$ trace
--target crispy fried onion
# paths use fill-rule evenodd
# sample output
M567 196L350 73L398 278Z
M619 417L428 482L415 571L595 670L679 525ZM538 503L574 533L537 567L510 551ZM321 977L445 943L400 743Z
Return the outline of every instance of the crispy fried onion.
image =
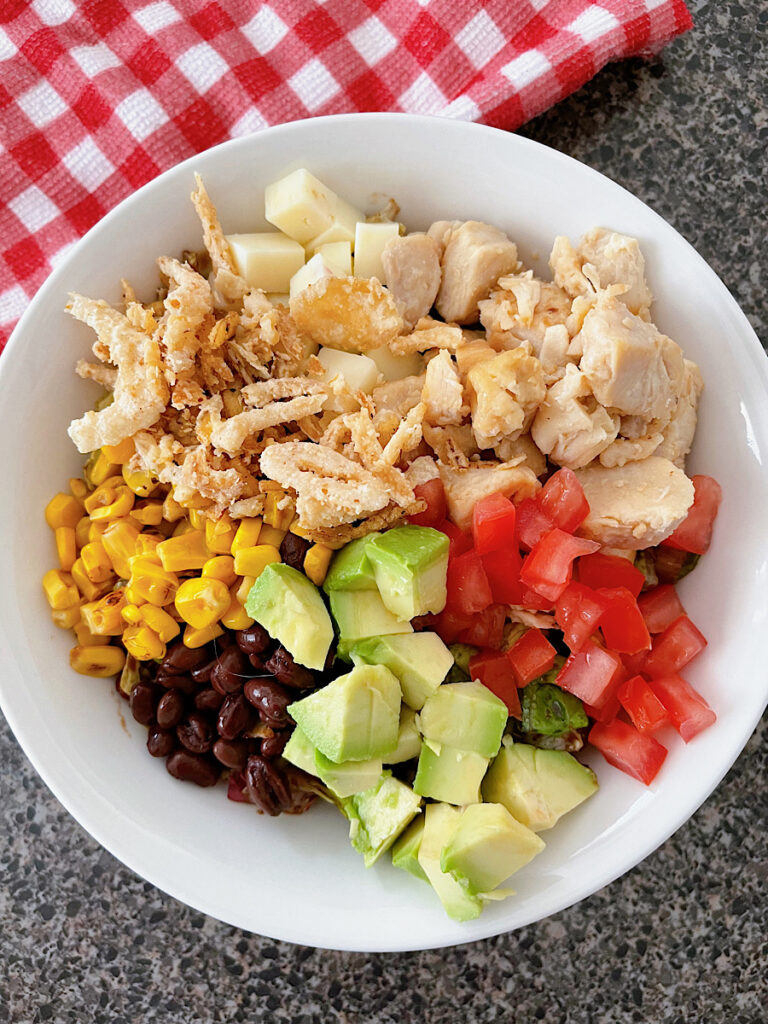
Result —
M162 483L170 484L173 488L174 496L183 506L199 495L213 502L215 512L219 514L226 510L242 496L246 481L235 468L218 469L212 464L210 451L204 444L186 448L167 433L158 439L146 431L139 431L134 438L136 453L132 458L137 468L142 468Z
M75 367L76 374L82 379L91 380L105 388L108 392L114 389L117 376L117 372L116 368L99 363L90 362L85 360L78 360Z
M202 225L205 246L210 256L213 269L213 278L214 298L220 300L219 304L225 306L239 306L248 288L247 283L237 272L229 247L219 222L215 206L210 199L199 174L195 174L196 190L191 196L192 201Z
M397 355L405 355L426 351L430 349L443 349L454 352L466 342L461 328L454 324L448 324L426 317L418 321L413 333L395 338L389 345L390 351Z
M392 503L382 510L373 514L356 525L343 525L329 528L305 529L304 533L307 540L318 543L335 550L340 548L351 541L375 531L383 530L398 524L408 516L415 515L425 510L427 506L425 500L417 499L405 508Z
M169 278L170 288L164 303L165 312L162 342L166 367L166 377L170 385L175 384L178 377L194 368L196 357L213 323L213 300L210 286L206 280L188 266L168 257L162 257L157 260L159 270ZM202 329L205 325L206 330L204 335Z
M163 372L158 341L133 326L125 316L101 300L92 300L73 293L67 308L70 314L97 332L99 343L107 348L109 361L117 367L112 404L99 412L92 410L70 424L69 435L81 453L90 452L104 445L116 445L137 431L152 426L165 410L169 396Z

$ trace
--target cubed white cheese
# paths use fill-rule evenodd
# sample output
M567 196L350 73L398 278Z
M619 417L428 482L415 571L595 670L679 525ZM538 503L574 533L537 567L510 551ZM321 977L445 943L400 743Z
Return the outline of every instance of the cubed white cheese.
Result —
M352 272L352 266L351 243L347 241L324 243L316 249L316 254L321 256L328 267L338 276L350 276Z
M309 286L327 277L337 276L324 260L322 256L318 253L294 274L289 283L289 294L291 298Z
M390 222L380 223L371 223L359 222L356 224L354 250L355 257L354 266L354 274L358 277L375 277L383 281L384 273L381 259L381 255L389 240L399 237L399 224Z
M328 348L320 348L317 355L325 370L324 381L329 382L337 375L341 375L352 390L370 393L379 381L379 371L374 361L366 355L359 355ZM342 412L357 408L357 404L353 402L349 406L342 398L332 395L323 407L327 410Z
M351 243L354 252L355 231L357 223L365 220L365 214L346 201L337 196L331 225L310 241L307 245L308 250L311 256L322 245L340 241L347 241Z
M416 353L405 355L394 355L386 345L369 351L366 354L375 362L379 370L387 381L399 380L405 377L420 375L424 369L422 358Z
M338 199L337 195L306 169L302 168L267 186L265 193L265 218L300 244L305 244L332 226Z
M281 232L263 232L257 233L228 235L226 239L230 247L237 271L246 281L250 287L262 289L267 292L287 292L291 277L304 265L305 255L303 247L296 241Z
M290 297L289 293L268 293L267 297L274 306L281 305L288 307Z

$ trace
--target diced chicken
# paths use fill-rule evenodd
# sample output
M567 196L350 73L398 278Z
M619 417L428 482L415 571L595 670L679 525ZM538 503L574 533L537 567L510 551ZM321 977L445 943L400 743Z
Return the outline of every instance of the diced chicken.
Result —
M595 307L586 316L580 335L583 354L580 365L598 401L624 415L636 415L648 420L658 419L665 424L674 411L684 381L684 369L682 352L678 345L658 331L656 327L634 315L617 299L601 294Z
M638 438L631 438L619 437L606 449L600 453L599 460L602 465L608 467L621 467L630 462L641 461L656 452L663 439L663 435L657 432L653 432Z
M428 229L427 234L436 244L438 251L438 257L442 261L445 248L452 233L462 225L462 221L456 220L449 221L442 220L433 223Z
M550 261L556 283L572 296L587 295L594 292L595 288L606 289L612 286L622 286L627 289L619 297L632 313L646 317L652 301L652 294L646 282L644 259L636 239L604 228L594 228L583 237L578 249L574 249L569 240L562 236L555 239Z
M441 283L441 270L438 246L430 236L423 234L413 234L391 239L384 248L381 258L386 284L405 323L411 327L422 317L426 316L434 303Z
M495 357L498 353L487 344L485 340L473 339L468 342L457 349L455 354L457 366L460 375L464 378L472 367L478 363Z
M372 393L373 402L377 413L384 411L392 411L404 418L409 411L420 402L425 379L425 374L411 376L384 383L375 388Z
M423 439L433 451L439 462L452 467L466 467L469 463L470 457L480 454L470 424L454 425L442 427L435 427L425 422L423 426Z
M611 468L595 465L576 471L591 510L578 532L603 544L626 549L641 549L657 545L672 533L685 517L694 500L694 487L684 472L667 459L652 456L640 462L632 462L622 467Z
M479 313L478 303L489 296L499 277L513 272L518 268L517 248L500 229L475 221L467 221L447 232L447 238L441 259L442 280L435 304L438 311L444 320L461 324L477 323Z
M420 456L409 464L405 472L405 476L410 486L414 488L431 480L439 477L439 471L433 458L429 456Z
M519 347L474 365L467 375L473 430L480 449L493 448L505 438L514 440L527 430L536 411L547 393L539 360Z
M570 351L570 340L566 326L561 324L550 326L545 330L543 342L539 350L538 355L544 375L545 381L548 385L563 377L566 367L571 360Z
M488 341L497 350L514 348L522 341L530 341L537 355L542 346L547 328L556 325L566 325L571 311L571 298L557 285L534 278L531 270L523 274L505 276L499 280L499 290L495 290L488 299L481 301L479 305L481 322L485 328Z
M703 387L703 380L697 365L692 361L684 360L685 376L682 393L679 399L677 407L664 431L662 442L656 450L655 454L661 457L667 458L680 468L684 468L685 459L691 448L697 421L697 406Z
M534 418L531 428L531 435L539 449L558 465L576 469L587 465L615 440L619 427L619 417L610 414L596 402L584 374L572 363L566 367L565 376L550 387Z
M463 400L463 387L455 364L447 351L442 350L428 363L421 397L426 406L425 421L435 426L459 425L469 410Z
M514 440L504 439L493 449L501 461L527 467L532 470L538 478L546 472L546 458L532 439L530 434L524 434Z
M448 512L451 520L463 530L469 529L472 521L472 511L477 501L493 493L499 492L519 503L525 498L534 496L540 485L534 473L528 468L517 466L478 464L471 464L467 469L456 469L440 465L440 474L445 490Z

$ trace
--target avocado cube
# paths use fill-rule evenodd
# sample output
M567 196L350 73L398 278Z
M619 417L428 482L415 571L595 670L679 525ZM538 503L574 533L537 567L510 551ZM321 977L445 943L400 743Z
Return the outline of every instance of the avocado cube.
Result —
M317 777L318 773L315 762L315 748L301 728L296 725L282 753L283 758L295 766L309 774Z
M479 802L481 798L480 793L480 786L490 761L476 752L463 750L445 745L433 745L426 740L422 745L413 786L416 793L448 804L463 805Z
M513 743L509 737L505 737L501 750L494 760L482 784L483 799L490 803L501 803L519 821L535 832L551 829L560 817L594 794L599 786L593 772L565 751L545 750L521 743Z
M432 528L409 525L388 530L368 542L366 552L373 567L376 584L385 606L398 618L411 620L415 616L443 611L446 600L446 583L449 543L446 535Z
M418 718L418 726L426 740L435 744L443 744L479 754L486 758L492 758L498 753L504 729L508 719L508 711L505 703L478 681L442 685L425 703Z
M446 677L453 664L453 658L449 650L437 634L430 632L420 632L407 634L370 637L354 644L350 649L351 660L386 665L399 679L405 703L415 710L419 710L427 699L435 692Z
M404 634L414 632L410 622L396 618L384 605L377 591L332 591L329 596L332 616L338 628L339 642L337 653L349 661L348 651L354 642L367 637L389 634Z
M348 797L366 790L370 788L377 783L381 775L383 766L381 759L372 759L365 761L350 761L337 764L325 757L319 750L315 750L314 758L315 764L315 773L334 795L340 798Z
M385 771L374 786L365 791L342 800L342 808L350 823L350 839L354 848L363 855L365 866L370 867L392 844L410 823L421 807L421 799L407 786L392 776L391 772Z
M428 882L428 878L418 860L418 855L424 828L425 818L424 814L420 814L399 837L392 846L392 862L394 866L406 871L415 877Z
M328 593L335 591L377 590L372 566L367 556L366 545L372 538L377 537L379 533L373 533L352 541L339 550L333 557L322 588Z
M458 921L467 921L478 917L483 908L482 898L471 894L450 874L443 872L440 862L443 848L449 843L461 817L461 810L443 803L435 803L426 806L424 813L425 823L418 851L418 862L441 901L449 916Z
M250 589L246 601L246 612L257 622L292 655L296 662L310 669L322 670L334 636L331 619L318 589L303 573L283 563L272 563L265 567Z
M550 683L531 682L522 691L522 728L524 732L538 733L547 736L556 736L589 726L589 721L581 701L575 696Z
M516 820L502 804L478 803L465 808L449 841L441 852L441 870L450 874L471 894L489 893L515 872L524 866L545 848L545 844L534 832Z
M410 708L402 704L400 715L400 722L397 746L392 752L384 755L383 760L386 765L397 764L417 758L421 750L422 740L416 725L416 713Z

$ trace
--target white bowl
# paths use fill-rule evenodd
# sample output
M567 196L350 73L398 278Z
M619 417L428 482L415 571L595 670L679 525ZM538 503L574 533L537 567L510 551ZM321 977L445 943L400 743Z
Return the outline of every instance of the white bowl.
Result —
M383 951L437 947L490 936L528 924L573 904L630 869L684 823L722 778L746 743L768 699L763 643L768 625L766 534L768 432L766 359L748 322L716 275L668 224L618 185L578 162L523 138L472 124L402 115L371 114L300 121L221 145L165 173L115 209L78 244L40 290L0 360L0 517L7 538L0 554L1 705L23 749L56 796L93 836L131 869L183 902L238 927L292 942L350 950ZM200 246L200 229L189 199L193 170L201 173L228 232L261 228L264 186L288 170L304 164L347 199L370 208L373 196L395 196L411 230L441 218L476 218L504 228L541 272L555 234L578 236L593 225L606 225L639 238L645 255L658 324L700 364L706 384L690 471L714 475L725 494L711 551L680 588L686 608L709 640L709 647L686 674L717 712L718 722L687 745L673 738L667 762L649 789L592 756L601 791L546 834L547 849L514 879L518 894L464 925L449 921L431 889L383 861L368 871L348 844L345 822L332 808L317 806L304 816L270 819L226 800L223 786L203 790L176 782L144 749L146 730L135 723L109 681L76 676L67 666L71 635L52 626L39 579L55 562L53 540L41 514L48 498L82 468L65 428L94 398L94 389L75 378L72 364L90 351L91 333L62 312L69 290L117 301L121 276L146 293L155 285L155 257Z

